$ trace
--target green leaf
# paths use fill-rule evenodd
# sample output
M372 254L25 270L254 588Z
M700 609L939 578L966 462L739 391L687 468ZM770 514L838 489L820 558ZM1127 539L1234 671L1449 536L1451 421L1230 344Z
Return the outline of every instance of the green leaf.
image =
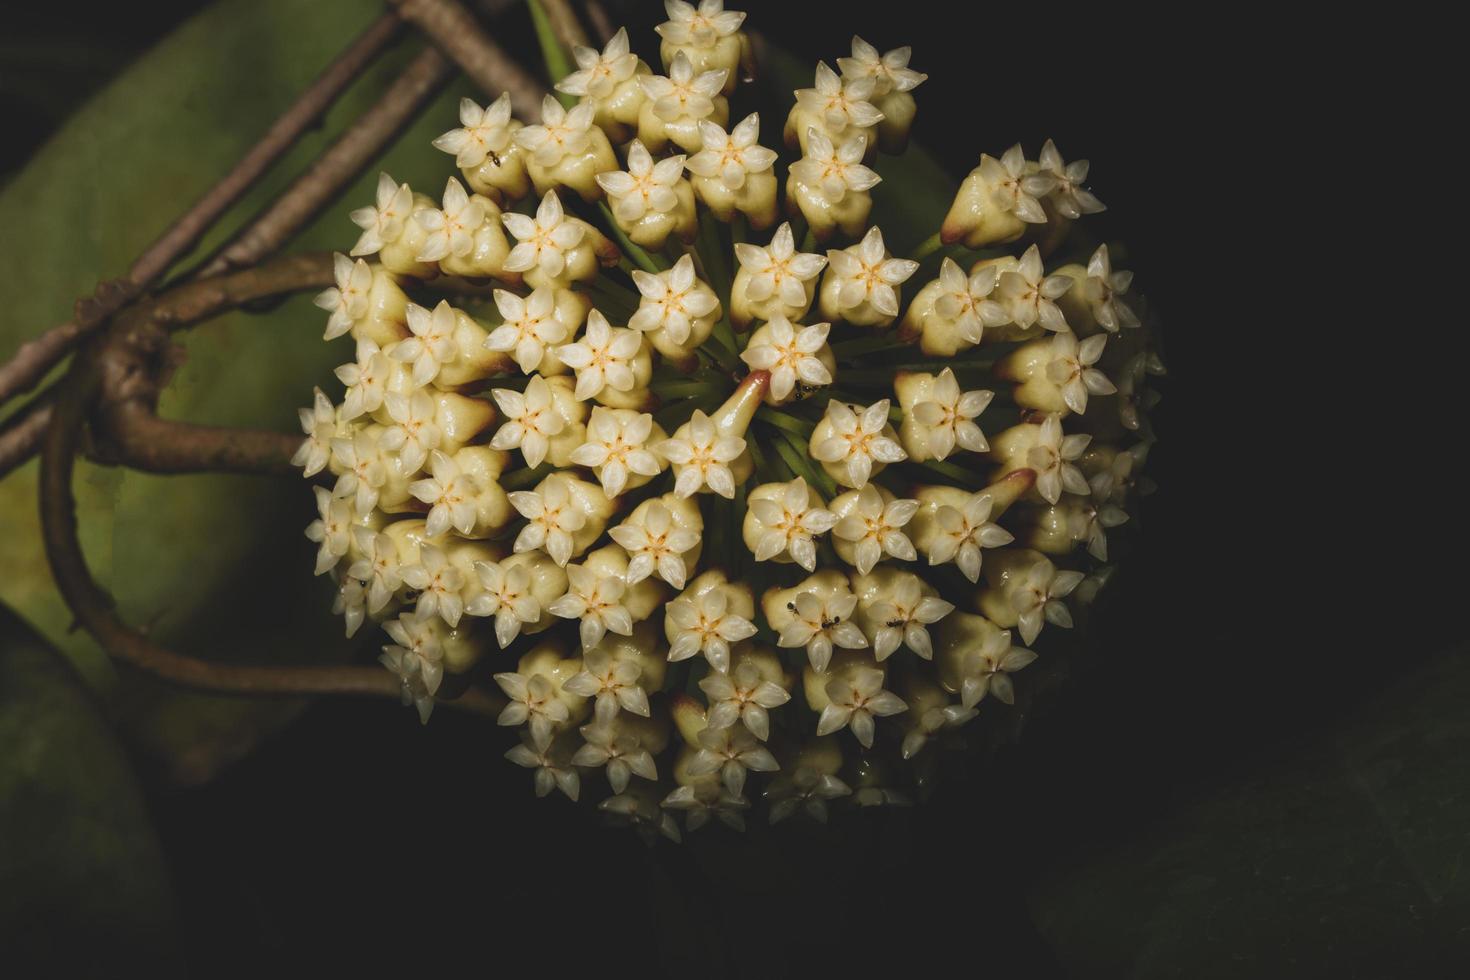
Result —
M0 945L7 968L19 976L181 976L176 908L160 851L128 759L75 671L39 634L7 608L0 606L0 795Z

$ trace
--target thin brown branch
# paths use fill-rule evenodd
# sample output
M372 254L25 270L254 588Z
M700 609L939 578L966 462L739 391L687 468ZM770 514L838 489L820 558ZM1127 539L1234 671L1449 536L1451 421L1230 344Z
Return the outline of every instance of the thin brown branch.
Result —
M558 39L570 50L572 45L589 46L591 42L568 0L540 0L542 6Z
M93 296L79 301L71 319L21 346L9 362L0 367L0 404L31 389L87 335L162 274L198 240L301 136L402 29L402 20L391 12L384 14L347 47L272 125L250 151L219 181L135 260L125 278L101 283Z
M474 16L458 0L390 0L402 17L422 30L487 94L496 96L508 91L515 114L523 119L538 119L546 87L517 63L483 30Z
M280 197L248 225L236 238L201 268L197 276L206 277L254 264L275 251L307 224L353 180L388 146L419 110L449 79L453 70L447 60L434 48L425 48L361 118L347 129Z
M588 18L603 45L610 41L616 31L604 5L598 0L586 0L585 5Z
M0 432L0 478L4 477L28 460L39 451L52 414L50 399L38 398L16 411L12 417L8 418Z

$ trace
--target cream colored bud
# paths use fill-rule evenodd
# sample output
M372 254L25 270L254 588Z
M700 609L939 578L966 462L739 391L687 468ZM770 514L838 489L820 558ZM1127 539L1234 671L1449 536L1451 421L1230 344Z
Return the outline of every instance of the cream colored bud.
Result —
M499 482L501 475L510 462L509 453L482 446L466 446L451 457L461 472L470 476L477 490L473 497L476 514L474 527L467 537L486 537L504 528L515 515Z
M471 202L477 204L483 209L484 219L472 234L472 247L463 255L451 253L438 261L440 268L446 274L477 278L495 278L511 286L519 285L521 274L507 271L502 267L510 249L501 220L501 209L491 197L477 193L470 198Z
M368 307L366 313L355 321L349 331L356 340L368 339L385 348L409 335L406 312L408 299L400 287L395 276L381 265L372 264L372 282L368 295Z
M393 273L421 279L431 279L439 273L437 263L419 261L417 257L428 239L430 231L411 216L422 210L437 210L438 203L425 194L415 192L412 197L412 203L409 213L401 223L402 231L398 238L383 243L378 256L384 268Z
M455 323L452 339L458 350L454 359L442 365L433 382L435 386L444 389L454 389L479 383L492 376L516 371L515 361L509 354L491 351L484 346L489 332L476 320L464 311L455 309Z
M878 148L884 153L890 155L900 155L907 149L910 131L916 114L916 102L912 92L892 90L885 94L876 96L870 101L884 116L876 125Z
M500 203L519 201L531 192L532 186L523 151L512 142L506 149L498 153L488 154L483 162L476 167L461 167L461 172L468 185L476 192ZM523 125L518 120L510 120L509 126L512 134Z
M576 449L586 441L586 421L589 411L589 404L576 398L574 393L575 381L568 375L557 375L545 378L552 394L552 410L561 418L563 423L559 432L549 438L546 459L555 467L566 467L572 465L571 458ZM555 358L543 358L543 365Z

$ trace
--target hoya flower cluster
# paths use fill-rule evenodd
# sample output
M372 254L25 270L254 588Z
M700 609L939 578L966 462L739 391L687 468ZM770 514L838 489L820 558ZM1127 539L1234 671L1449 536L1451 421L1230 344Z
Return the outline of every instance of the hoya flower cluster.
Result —
M325 338L351 338L335 399L317 391L296 461L314 482L319 516L307 530L350 636L369 620L384 632L381 659L421 718L471 683L493 684L506 698L499 724L518 730L507 759L530 770L535 793L587 799L646 833L675 836L714 820L739 828L754 808L764 821L909 800L932 757L984 711L1005 711L1026 679L1018 676L1106 579L1113 530L1129 520L1149 442L1147 374L1158 370L1128 274L1074 222L1104 207L1083 184L1088 168L1047 143L1033 160L1018 146L979 159L935 237L919 246L870 223L886 154L903 152L922 82L905 47L883 53L858 37L835 68L819 64L782 125L746 109L739 80L754 72L742 13L670 0L656 63L642 61L622 30L600 51L581 48L560 87L576 104L547 99L540 120L513 119L508 99L461 105L459 124L434 142L458 168L434 198L382 175L374 202L350 215L362 232L317 303L329 312Z

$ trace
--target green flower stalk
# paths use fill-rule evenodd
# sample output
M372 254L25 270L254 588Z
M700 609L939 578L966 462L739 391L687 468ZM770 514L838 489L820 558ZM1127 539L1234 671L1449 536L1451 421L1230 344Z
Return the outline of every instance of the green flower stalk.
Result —
M373 205L351 212L362 233L317 303L329 313L326 340L355 343L338 402L317 391L296 463L317 483L316 572L333 576L349 636L370 620L388 633L381 660L426 723L445 676L488 671L509 700L498 721L519 731L507 759L533 771L534 791L584 801L649 835L800 815L824 821L833 808L904 803L917 795L913 765L955 741L977 717L1021 697L1034 641L1071 626L1108 579L1113 544L1146 482L1148 374L1160 371L1128 273L1113 268L1107 245L1074 245L1073 223L1103 208L1084 183L1086 162L1067 164L1049 141L1034 162L1018 146L982 162L960 185L943 227L910 258L894 252L870 217L886 154L903 152L924 75L909 68L907 47L884 54L862 40L797 96L783 131L794 160L783 175L755 112L738 113L753 66L742 13L668 0L657 75L619 31L602 51L577 47L572 71L536 121L512 119L510 101L460 105L460 125L434 141L457 166L438 202L383 174Z

